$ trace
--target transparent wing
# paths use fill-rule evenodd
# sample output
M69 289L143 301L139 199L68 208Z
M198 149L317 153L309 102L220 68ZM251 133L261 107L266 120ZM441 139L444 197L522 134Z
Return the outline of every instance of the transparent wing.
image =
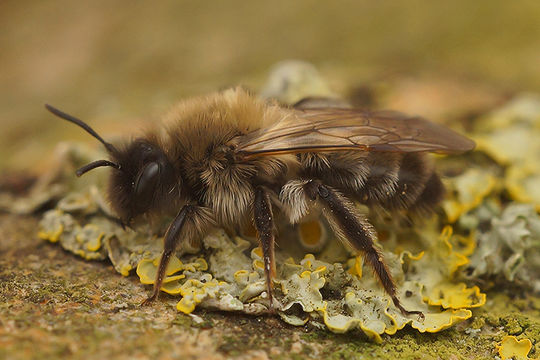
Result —
M253 132L235 139L236 152L248 157L276 154L310 152L350 150L373 151L417 152L456 153L468 151L473 149L475 145L473 141L444 126L436 124L419 117L411 117L398 112L384 111L370 112L353 109L323 108L317 109L291 110L290 115L274 125Z

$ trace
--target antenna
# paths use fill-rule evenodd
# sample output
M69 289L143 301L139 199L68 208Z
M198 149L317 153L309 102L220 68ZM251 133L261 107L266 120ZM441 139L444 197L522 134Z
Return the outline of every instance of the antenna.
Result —
M86 173L87 172L98 167L109 166L110 166L119 170L121 169L120 165L110 161L106 160L99 160L92 162L80 168L76 171L76 175L79 177Z
M100 136L87 124L81 120L63 112L50 105L45 104L46 109L55 115L63 119L73 123L81 127L91 135L100 141L105 147L107 151L111 154L117 154L118 152L116 148L111 144L107 142ZM115 168L119 170L122 169L120 165L108 160L97 160L86 165L80 168L76 171L76 175L79 177L89 171L98 167L109 166Z
M73 123L81 127L91 135L100 141L105 147L109 153L117 153L116 148L111 144L107 142L100 136L87 124L81 120L75 117L65 113L48 104L45 104L46 109L55 115L63 119Z

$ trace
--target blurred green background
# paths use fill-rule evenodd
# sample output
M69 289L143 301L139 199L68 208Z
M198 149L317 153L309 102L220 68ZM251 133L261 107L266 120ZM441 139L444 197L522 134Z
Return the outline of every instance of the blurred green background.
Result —
M67 139L93 141L88 135L45 112L43 104L48 102L87 121L107 136L131 132L133 122L138 124L156 118L180 97L208 92L227 86L241 84L257 90L263 84L271 66L283 59L301 59L314 63L337 92L345 93L354 87L386 84L395 91L377 106L391 107L432 117L444 116L463 103L470 104L469 108L487 108L509 94L540 90L540 1L391 1L381 2L367 1L223 1L219 2L185 1L144 2L140 1L15 1L1 0L0 5L0 169L27 168L41 169L52 154L55 143Z

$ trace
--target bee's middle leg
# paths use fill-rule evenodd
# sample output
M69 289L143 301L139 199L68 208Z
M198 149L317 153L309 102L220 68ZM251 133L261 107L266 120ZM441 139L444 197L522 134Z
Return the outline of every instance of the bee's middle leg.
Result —
M274 244L275 240L274 231L274 223L271 203L268 191L262 186L258 186L253 190L255 191L254 206L254 223L256 228L259 241L262 248L264 263L264 270L266 277L268 295L270 303L270 309L273 309L273 297L272 282L275 275Z

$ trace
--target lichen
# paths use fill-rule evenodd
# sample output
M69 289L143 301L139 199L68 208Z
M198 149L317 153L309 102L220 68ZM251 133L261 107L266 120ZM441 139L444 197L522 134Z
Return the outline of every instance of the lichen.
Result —
M320 75L317 69L311 64L305 61L291 60L286 60L275 65L271 70L268 81L261 91L261 97L275 99L287 104L293 104L305 98L307 93L313 97L334 97L336 96L330 89L327 83Z
M88 260L102 260L106 258L106 252L102 245L102 241L106 233L107 225L100 219L95 219L95 223L88 223L82 226L78 224L73 216L64 212L59 209L54 209L46 212L39 225L38 236L43 239L53 242L59 242L63 248L76 254Z
M490 229L481 233L477 238L477 250L472 254L468 271L463 275L469 278L476 278L480 276L490 276L499 275L512 282L518 282L531 288L536 292L540 292L540 280L537 276L540 272L540 217L531 205L523 204L511 204L501 212L489 218Z
M540 97L532 94L519 95L501 107L478 119L474 125L474 137L478 144L478 154L486 154L484 158L477 156L475 164L460 174L448 180L449 195L443 206L448 220L473 240L471 254L463 254L471 259L467 265L462 267L458 276L468 280L495 278L498 283L502 281L512 282L538 293L540 292L540 282L538 278L540 257L539 211L540 207L540 144L537 140L540 136Z
M532 347L532 342L528 339L523 339L519 340L513 336L507 336L502 339L501 343L497 345L498 353L502 360L529 360L528 354Z
M445 230L440 241L446 243L447 249L430 255L430 251L415 257L406 252L400 258L389 253L384 254L394 260L393 268L402 273L395 278L405 279L399 285L398 293L406 308L423 311L425 318L405 316L395 307L373 276L360 276L357 269L352 276L341 263L327 263L308 253L299 263L290 258L278 264L274 307L283 320L294 325L304 324L308 321L324 325L333 332L342 333L357 328L376 341L381 341L381 334L393 334L408 324L421 332L437 332L472 316L468 308L480 306L485 302L485 295L480 293L478 287L468 288L463 283L453 283L440 277L426 277L430 280L423 284L426 273L455 272L455 261L444 262L442 258L454 258L452 248L449 244L449 231ZM262 253L260 247L251 250L251 261L247 261L243 252L231 251L236 248L246 248L246 244L240 239L231 239L221 230L203 239L203 246L211 251L210 260L216 254L227 254L230 263L240 263L248 268L237 270L231 277L229 263L213 261L208 269L204 266L187 271L186 266L175 257L169 266L162 290L170 294L178 294L182 297L176 306L179 311L190 314L197 306L222 310L249 311L268 312L269 306L263 274ZM157 270L158 258L141 260L137 270L142 283L152 283ZM425 270L419 277L410 262L424 262L417 265ZM355 269L364 266L354 257L349 260ZM400 261L406 256L409 261ZM400 263L408 268L400 267Z
M503 184L512 198L517 201L524 203L529 203L535 206L536 210L540 212L540 141L540 96L533 94L522 94L500 108L493 111L482 119L478 126L479 133L476 138L479 150L484 152L496 160L500 165L505 167L507 173L503 180Z
M454 178L451 182L447 182L447 189L455 195L449 198L442 204L450 223L454 223L464 214L480 205L486 196L488 196L494 189L496 185L496 181L495 176L484 170L476 168L472 168L467 170L462 174Z
M501 149L501 126L491 126L486 119L475 124L480 151L490 159L481 158L461 172L450 171L445 180L450 195L443 204L444 216L431 218L416 227L405 226L396 218L394 222L383 221L375 214L371 214L383 246L383 255L397 284L397 293L405 309L421 311L425 317L403 315L395 306L360 256L348 252L337 240L325 222L315 218L283 233L284 240L276 250L277 274L274 284L274 304L269 303L261 249L251 245L247 238L229 236L221 229L203 239L204 255L194 256L179 252L170 264L161 290L179 298L176 308L187 315L199 308L260 314L275 310L285 322L295 325L308 324L340 333L358 329L378 343L384 335L392 335L407 326L421 332L438 332L472 316L471 309L483 306L487 297L474 282L483 277L503 274L507 281L538 290L539 219L536 210L535 179L539 172L534 160L520 160L517 156L521 151ZM40 236L88 259L109 258L118 272L127 277L135 268L142 283L151 285L154 280L161 250L163 227L138 226L136 231L125 231L111 217L111 213L98 187L80 188L68 182L55 209L45 213L40 226ZM505 126L524 126L531 134L539 128L530 116L533 106L518 116L519 120L509 120L500 113L512 113L509 109L494 112L492 116ZM438 158L441 169L463 167L462 160ZM536 155L537 149L534 142L528 141L523 146ZM531 202L528 208L507 200ZM522 129L515 129L515 134L523 134ZM368 213L369 209L358 206L362 211ZM306 249L317 254L305 254Z

